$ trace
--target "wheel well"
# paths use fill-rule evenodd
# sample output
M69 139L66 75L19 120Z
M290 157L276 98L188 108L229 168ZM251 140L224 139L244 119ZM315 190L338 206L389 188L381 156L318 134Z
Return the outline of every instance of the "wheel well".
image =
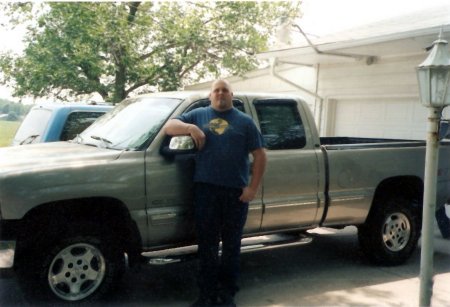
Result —
M400 176L384 179L377 187L374 196L372 204L369 215L375 210L376 204L383 200L388 199L395 196L402 196L409 200L411 205L412 209L417 210L420 217L421 213L421 210L423 202L423 182L420 177L412 176Z
M76 224L80 225L84 222L97 225L100 233L107 235L116 246L128 254L129 258L130 264L138 259L141 251L142 243L141 237L136 224L132 219L128 210L122 202L114 198L100 197L74 199L54 202L43 204L29 211L24 217L22 221L23 228L22 235L25 240L39 236L52 236L56 239L58 235L66 233L69 228Z

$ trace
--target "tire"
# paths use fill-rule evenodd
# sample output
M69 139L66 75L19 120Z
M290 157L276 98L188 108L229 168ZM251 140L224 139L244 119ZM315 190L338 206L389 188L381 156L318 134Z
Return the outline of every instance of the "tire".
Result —
M407 199L400 197L393 197L382 203L374 203L375 209L370 215L364 224L358 227L358 237L361 248L366 257L373 263L390 266L404 263L409 258L416 247L420 234L420 220L418 210L413 208Z
M54 301L70 303L90 302L98 300L111 291L125 270L124 254L119 249L109 248L107 237L91 232L84 234L69 236L60 240L53 244L51 243L44 245L44 249L32 248L28 252L36 251L27 259L34 258L34 261L20 261L17 272L22 287L25 291L27 299L35 300Z

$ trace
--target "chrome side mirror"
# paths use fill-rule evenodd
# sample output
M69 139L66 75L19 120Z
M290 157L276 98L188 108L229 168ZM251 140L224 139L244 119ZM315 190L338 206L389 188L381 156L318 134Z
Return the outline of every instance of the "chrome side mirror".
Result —
M161 147L160 152L165 158L170 159L184 159L189 158L196 152L196 148L195 144L193 140L190 136L183 135L181 136L175 136L171 137L168 145Z
M170 139L169 149L172 151L187 151L195 149L195 145L193 139L189 136L175 136Z

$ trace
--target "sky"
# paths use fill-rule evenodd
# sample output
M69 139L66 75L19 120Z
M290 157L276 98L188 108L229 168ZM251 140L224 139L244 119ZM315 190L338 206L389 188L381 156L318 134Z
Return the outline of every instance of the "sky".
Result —
M337 32L362 25L394 17L429 8L445 6L450 7L450 0L303 0L302 10L304 15L299 22L300 25L305 31L314 35L322 36L330 33Z
M302 7L303 17L297 22L308 35L317 36L323 36L331 33L338 32L362 25L394 17L428 8L446 6L450 6L450 0L303 0ZM2 31L0 28L0 52L7 50L20 50L24 45L20 42L24 31ZM10 90L4 87L0 86L0 98L4 98L11 99ZM0 14L0 25L3 20Z

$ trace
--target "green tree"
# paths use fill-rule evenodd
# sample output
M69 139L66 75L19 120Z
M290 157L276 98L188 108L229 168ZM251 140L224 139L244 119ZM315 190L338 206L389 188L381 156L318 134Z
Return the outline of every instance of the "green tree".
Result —
M243 2L225 1L221 2L146 2L96 3L92 2L64 3L51 2L42 4L23 3L7 4L7 11L13 20L21 22L26 14L39 17L29 27L24 54L20 56L4 55L0 57L0 67L4 75L0 82L14 84L15 96L30 95L37 97L56 95L60 97L97 93L106 101L118 102L132 93L155 91L177 90L187 84L226 73L241 75L257 66L256 53L267 49L269 40L279 22L299 15L300 2ZM41 9L36 14L36 5L42 5Z

